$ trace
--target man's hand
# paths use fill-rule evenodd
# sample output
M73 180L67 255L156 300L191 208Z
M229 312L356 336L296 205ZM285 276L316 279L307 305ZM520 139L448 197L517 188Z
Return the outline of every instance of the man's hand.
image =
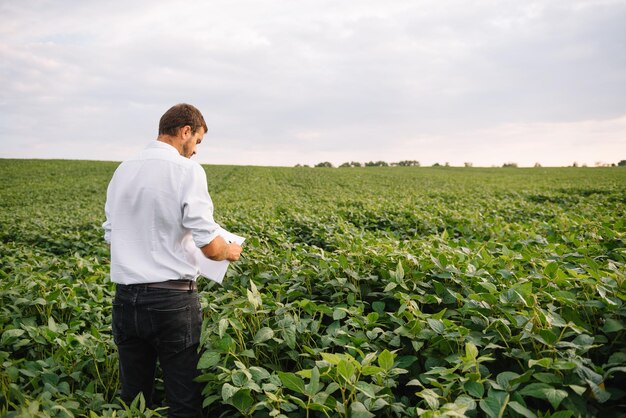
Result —
M241 251L242 253L242 248L239 244L235 243L232 243L228 244L228 256L225 258L229 261L237 261L240 257Z
M243 248L238 243L228 243L220 236L218 236L208 244L201 248L201 250L206 257L215 261L220 261L224 260L233 261L237 261L240 257Z

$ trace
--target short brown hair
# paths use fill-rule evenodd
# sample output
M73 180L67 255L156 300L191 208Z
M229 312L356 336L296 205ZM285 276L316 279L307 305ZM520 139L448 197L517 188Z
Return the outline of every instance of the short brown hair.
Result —
M189 125L192 129L192 133L195 133L201 126L206 134L208 129L204 119L200 111L195 107L189 104L182 103L173 106L162 115L159 124L159 135L166 135L175 136L180 128Z

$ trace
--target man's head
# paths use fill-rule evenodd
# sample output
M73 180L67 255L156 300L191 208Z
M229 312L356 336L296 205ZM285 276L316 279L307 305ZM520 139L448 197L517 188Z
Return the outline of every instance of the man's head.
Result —
M169 143L178 149L179 153L183 156L189 158L195 154L196 145L200 143L208 128L202 115L198 109L191 105L182 103L172 107L161 117L159 125L159 140Z
M190 126L193 134L195 134L199 128L204 128L205 134L208 129L204 119L200 111L195 107L188 104L182 103L173 106L163 114L160 120L159 127L159 135L177 136L178 130L186 126Z

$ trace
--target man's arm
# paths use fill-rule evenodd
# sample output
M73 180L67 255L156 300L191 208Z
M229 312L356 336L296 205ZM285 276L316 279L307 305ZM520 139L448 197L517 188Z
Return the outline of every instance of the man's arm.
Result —
M203 253L206 257L215 261L223 261L221 260L235 261L239 259L243 247L236 243L228 243L220 236L216 236L210 243L200 248Z

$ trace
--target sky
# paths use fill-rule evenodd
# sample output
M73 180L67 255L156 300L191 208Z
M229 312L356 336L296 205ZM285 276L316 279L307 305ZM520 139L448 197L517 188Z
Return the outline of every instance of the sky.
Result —
M55 158L120 161L132 156L157 136L159 118L173 104L184 102L198 106L210 127L194 159L203 164L285 166L322 163L417 160L422 164L497 166L513 162L521 166L562 166L618 162L626 158L626 0L376 0L214 0L188 1L0 0L0 158Z

